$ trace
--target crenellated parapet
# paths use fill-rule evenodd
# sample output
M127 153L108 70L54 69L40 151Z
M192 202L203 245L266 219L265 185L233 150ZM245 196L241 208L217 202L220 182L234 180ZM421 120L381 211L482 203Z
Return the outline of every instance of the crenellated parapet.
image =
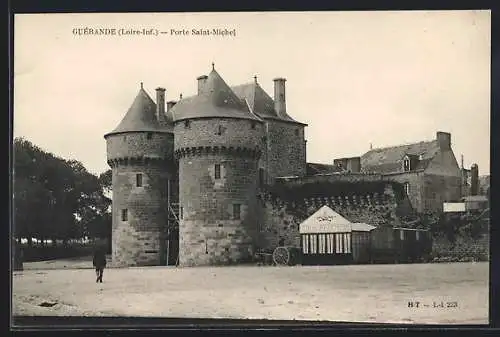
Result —
M174 164L171 159L158 157L158 158L153 157L139 156L131 157L115 158L107 160L107 164L112 168L116 168L122 166L151 165L155 165L166 166Z
M206 155L229 155L239 157L245 157L253 159L259 159L261 155L261 150L258 148L253 148L237 146L199 146L197 147L185 147L179 148L175 150L175 158L178 159L185 157L199 156Z

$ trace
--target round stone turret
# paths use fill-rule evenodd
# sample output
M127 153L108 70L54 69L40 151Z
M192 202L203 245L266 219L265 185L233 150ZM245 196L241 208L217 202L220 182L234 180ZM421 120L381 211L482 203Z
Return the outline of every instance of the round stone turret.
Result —
M236 96L214 69L198 86L198 95L182 99L171 109L174 122L175 142L175 154L179 162L179 189L180 223L179 262L181 266L222 265L247 261L252 258L258 235L257 203L258 163L262 148L264 132L263 121L251 112L247 103Z
M107 161L112 170L112 263L117 266L136 266L165 264L166 254L164 234L168 219L168 205L169 189L177 179L177 171L173 155L174 136L172 126L165 123L163 106L157 106L143 88L141 83L141 88L132 105L116 129L104 136L107 144ZM164 89L159 88L158 95L164 94ZM164 99L159 99L160 103L164 105Z

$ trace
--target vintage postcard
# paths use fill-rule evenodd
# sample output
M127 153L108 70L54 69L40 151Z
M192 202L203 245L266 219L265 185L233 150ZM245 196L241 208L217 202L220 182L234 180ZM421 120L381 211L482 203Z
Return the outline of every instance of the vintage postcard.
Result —
M431 324L489 324L490 129L490 11L478 11L405 11L65 14L18 14L14 21L14 100L12 266L12 317L114 317L288 321L347 323Z

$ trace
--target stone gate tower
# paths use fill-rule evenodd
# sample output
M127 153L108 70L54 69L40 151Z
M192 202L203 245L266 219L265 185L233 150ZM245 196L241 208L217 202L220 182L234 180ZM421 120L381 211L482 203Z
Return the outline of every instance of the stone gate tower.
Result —
M112 228L112 263L119 266L148 265L158 265L165 264L166 254L164 234L168 219L168 202L170 185L170 181L177 181L176 177L177 171L173 156L173 145L174 141L173 128L165 119L165 91L162 87L157 89L157 105L143 88L141 82L141 87L132 105L118 126L111 132L104 136L107 143L107 161L112 170L113 209Z
M179 264L183 266L208 265L219 265L243 262L252 256L258 233L258 222L255 218L257 203L258 163L264 134L263 121L252 113L246 101L237 97L216 71L213 68L209 75L198 77L198 95L182 99L170 110L174 121L175 141L175 153L179 163L179 204L180 208L179 243Z

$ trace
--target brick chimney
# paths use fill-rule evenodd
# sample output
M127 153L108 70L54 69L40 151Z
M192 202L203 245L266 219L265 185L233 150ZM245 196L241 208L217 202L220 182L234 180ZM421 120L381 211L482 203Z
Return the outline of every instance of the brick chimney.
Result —
M168 101L167 104L167 111L168 111L178 102L174 101Z
M438 142L439 146L441 150L451 150L451 135L450 133L438 131L436 135L436 139Z
M284 78L276 78L272 81L274 81L274 105L276 112L279 117L283 117L286 113L286 106L285 85L286 79Z
M156 88L156 98L157 102L156 107L156 115L157 119L160 124L164 123L165 119L165 89L160 87Z
M347 170L353 173L359 173L361 170L361 158L359 157L352 157L347 159Z
M478 195L479 189L479 177L478 166L477 164L473 164L471 167L470 174L471 174L471 178L470 195Z
M202 93L203 92L203 88L206 81L208 77L207 75L202 75L197 78L198 86L198 95Z

